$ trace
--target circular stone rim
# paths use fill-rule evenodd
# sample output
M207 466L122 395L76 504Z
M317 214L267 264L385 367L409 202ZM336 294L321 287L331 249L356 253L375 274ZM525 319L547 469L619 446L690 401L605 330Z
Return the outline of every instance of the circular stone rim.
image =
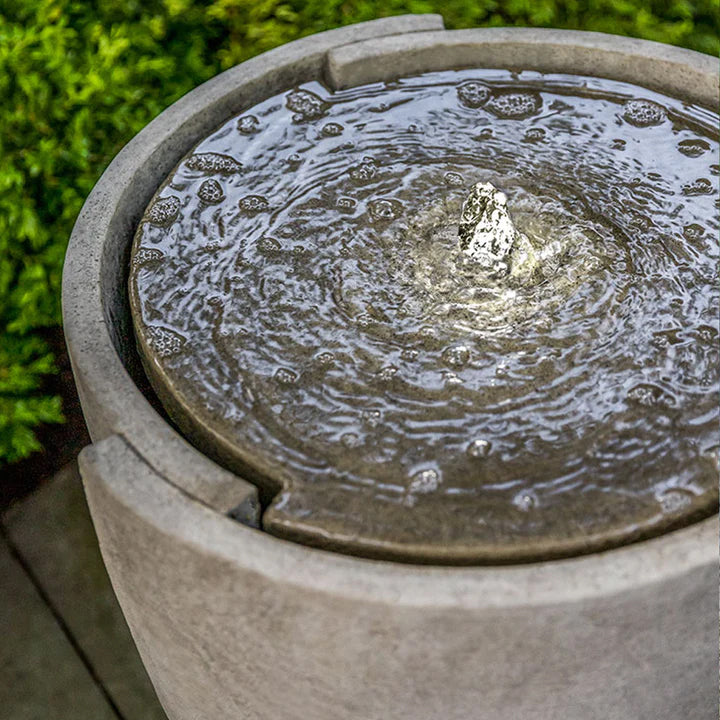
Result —
M691 68L695 74L693 91L706 97L717 94L717 70L711 57L651 42L576 31L501 29L443 32L428 32L429 28L407 28L397 24L384 40L360 42L349 32L358 26L321 34L295 42L247 62L202 85L169 108L134 139L111 164L90 195L77 222L69 248L63 281L63 306L66 335L83 406L94 441L118 434L167 482L219 513L228 512L227 495L252 496L254 488L222 469L183 440L153 408L126 370L132 364L122 346L128 343L127 330L105 293L125 272L123 265L136 223L150 199L173 165L211 128L245 108L236 98L243 90L243 82L256 81L275 64L302 59L318 52L318 41L333 35L337 39L319 50L326 59L328 72L341 85L343 71L353 67L338 62L337 55L358 53L363 47L380 55L416 55L418 46L430 47L429 55L437 70L438 57L452 67L458 66L452 51L494 53L498 44L518 47L527 44L531 53L548 46L573 53L599 49L616 65L627 67L629 55L642 62L659 63L658 77L668 73L668 63L677 70ZM689 539L703 537L703 548L695 559L714 562L706 539L715 534L715 517L644 542L572 559L575 568L584 567L596 578L608 555L639 558L649 551L648 560L665 562L673 556L666 548L677 543L684 548ZM249 530L238 523L224 523L222 533L247 535L264 548L263 560L277 566L277 554L292 548L312 564L318 557L324 569L330 555ZM346 557L342 560L369 577L386 564ZM404 575L426 576L425 570L398 563L389 565ZM169 136L184 141L184 147L167 160ZM673 575L679 572L674 561L665 569ZM198 116L210 113L214 119L209 123ZM334 579L344 586L343 572ZM408 35L418 29L426 32ZM332 50L338 44L346 47Z
M523 542L505 544L491 539L481 542L463 541L447 546L422 538L409 542L358 535L344 529L342 524L307 521L283 513L272 499L263 516L263 528L274 535L303 544L355 555L421 563L460 564L492 564L528 562L578 555L624 545L683 527L711 514L717 501L716 495L710 492L682 514L651 517L631 524L611 522L590 533L573 533L566 528L554 529L538 538L528 538ZM277 497L280 492L291 492L299 480L274 455L253 444L241 442L230 436L228 423L214 421L212 415L192 403L173 374L167 371L155 354L142 321L142 306L134 278L129 287L131 312L139 354L152 386L178 427L226 467L242 477L252 478L266 496ZM429 35L414 36L410 49L405 48L398 54L393 37L357 43L331 52L329 62L331 88L354 86L386 79L388 69L403 66L403 58L413 49L410 62L417 66L417 47L438 41ZM495 50L494 62L501 66L509 51L507 46ZM424 71L430 62L421 60L423 70L401 75L405 77ZM565 62L552 68L570 71ZM133 241L133 252L138 249L139 233ZM453 40L458 35L446 31L445 36ZM521 54L513 49L516 66Z

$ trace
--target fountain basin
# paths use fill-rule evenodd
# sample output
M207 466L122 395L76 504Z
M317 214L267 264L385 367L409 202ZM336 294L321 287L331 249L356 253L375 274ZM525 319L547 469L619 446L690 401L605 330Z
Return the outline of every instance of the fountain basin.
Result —
M717 534L715 518L640 543L576 558L502 567L443 568L367 560L312 549L258 532L259 511L256 487L219 466L181 437L153 404L137 358L128 310L126 272L133 233L151 196L175 164L201 138L221 122L271 94L317 78L339 88L428 71L465 67L529 68L545 72L572 72L629 81L712 108L717 100L717 67L713 58L656 44L589 33L503 29L444 32L439 17L388 19L325 33L287 45L224 73L181 99L136 137L112 163L88 199L75 228L68 253L63 286L65 329L76 379L93 443L80 457L87 496L111 580L160 699L172 720L227 717L340 718L552 718L703 717L714 705Z

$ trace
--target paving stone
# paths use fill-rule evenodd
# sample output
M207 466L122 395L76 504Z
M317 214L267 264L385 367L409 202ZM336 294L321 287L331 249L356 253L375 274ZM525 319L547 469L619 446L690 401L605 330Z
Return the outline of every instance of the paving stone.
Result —
M17 549L51 603L61 617L125 720L165 720L165 716L142 664L110 584L99 550L76 465L72 462L35 493L10 509L2 518L10 541ZM85 715L66 715L74 720L84 720Z
M23 568L12 555L7 544L0 538L0 627L2 634L0 645L0 716L5 720L117 720L117 716Z

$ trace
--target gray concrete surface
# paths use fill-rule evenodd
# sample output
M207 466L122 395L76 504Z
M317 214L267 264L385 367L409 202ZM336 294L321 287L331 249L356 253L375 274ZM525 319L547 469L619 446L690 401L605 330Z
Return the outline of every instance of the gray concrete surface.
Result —
M358 559L303 547L233 522L164 482L120 437L114 436L83 450L80 457L82 474L104 557L129 625L135 629L138 648L171 720L250 718L254 720L503 720L667 720L712 718L717 699L717 524L715 519L642 543L574 559L524 565L477 568L423 567Z
M5 512L0 520L3 531L0 548L0 717L4 720L102 720L106 718L129 720L164 720L165 716L147 676L113 592L99 552L76 464L72 463L34 493Z
M401 35L374 38L332 49L328 54L326 77L333 88L343 88L424 72L466 67L477 67L574 73L580 75L599 76L632 83L709 106L717 102L717 59L708 55L660 43L593 32L530 28L484 28L444 32L428 32L413 38L411 43Z

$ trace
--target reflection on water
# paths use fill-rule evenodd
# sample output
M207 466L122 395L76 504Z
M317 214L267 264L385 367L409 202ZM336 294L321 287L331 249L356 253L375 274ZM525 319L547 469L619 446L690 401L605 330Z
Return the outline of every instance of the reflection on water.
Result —
M386 543L487 549L500 555L524 544L606 534L625 540L710 507L717 491L718 423L718 168L717 115L627 84L568 76L467 70L437 73L332 93L316 82L269 99L222 126L182 161L145 213L134 246L131 287L139 336L154 355L166 385L235 448L237 458L286 484L271 514L305 540L331 532L349 547ZM490 181L506 195L509 211L525 242L513 250L509 273L473 262L457 243L461 208L471 186Z

